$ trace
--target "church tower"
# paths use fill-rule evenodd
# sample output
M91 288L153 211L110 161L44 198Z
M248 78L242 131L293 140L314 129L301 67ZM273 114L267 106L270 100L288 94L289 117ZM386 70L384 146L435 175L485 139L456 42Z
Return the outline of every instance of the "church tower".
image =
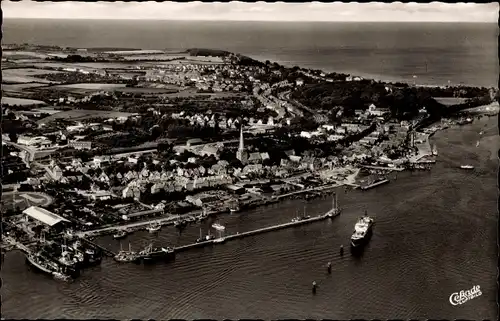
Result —
M247 159L247 154L244 148L243 125L240 128L240 137L238 150L236 154L236 158L242 162L244 164L246 163Z

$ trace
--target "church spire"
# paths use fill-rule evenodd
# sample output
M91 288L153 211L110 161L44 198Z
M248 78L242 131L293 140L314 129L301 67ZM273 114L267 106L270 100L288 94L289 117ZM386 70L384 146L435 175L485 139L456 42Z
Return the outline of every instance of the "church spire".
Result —
M243 126L241 126L240 129L240 135L239 146L239 150L242 151L244 150L244 143L243 130Z
M241 126L240 129L240 137L239 146L236 154L236 158L242 162L242 163L246 163L247 159L247 155L244 149L244 143L243 130L243 126Z

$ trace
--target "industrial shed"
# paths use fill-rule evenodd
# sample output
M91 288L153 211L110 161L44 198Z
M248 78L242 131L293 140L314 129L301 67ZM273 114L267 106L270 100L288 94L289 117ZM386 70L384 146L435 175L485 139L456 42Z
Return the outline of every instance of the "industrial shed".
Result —
M64 218L45 209L35 206L31 206L23 211L23 214L39 223L41 223L51 228L55 228L57 229L62 227L65 223L69 223L70 221Z

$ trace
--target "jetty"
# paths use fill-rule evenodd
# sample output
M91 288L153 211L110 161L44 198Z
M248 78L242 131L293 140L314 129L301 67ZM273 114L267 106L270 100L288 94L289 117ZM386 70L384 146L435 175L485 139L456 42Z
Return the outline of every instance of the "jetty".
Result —
M109 257L113 257L117 254L110 250L92 241L82 237L80 239L84 242L94 247L99 249L105 254Z
M278 230L307 224L319 221L334 217L339 215L340 213L336 215L329 215L325 214L305 219L279 224L257 229L245 232L228 235L223 238L226 243L227 241L239 239L250 236L264 233ZM176 252L185 251L194 248L202 247L214 244L214 240L203 241L205 242L194 243L174 248Z
M380 185L388 183L389 181L388 179L384 179L370 184L369 185L361 186L362 191L363 190L367 190L375 187Z
M394 171L404 171L404 168L400 167L388 167L380 166L366 165L362 165L360 166L369 169L381 170Z

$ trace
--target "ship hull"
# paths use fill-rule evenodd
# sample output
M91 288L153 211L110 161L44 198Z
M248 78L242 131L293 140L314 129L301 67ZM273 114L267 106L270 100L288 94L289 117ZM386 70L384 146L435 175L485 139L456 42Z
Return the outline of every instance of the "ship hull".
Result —
M363 238L356 238L358 239L351 238L351 248L353 249L357 249L362 248L370 241L372 234L372 226L370 226L367 232Z
M34 267L39 271L48 274L52 274L57 271L54 270L53 272L52 270L48 268L43 266L37 262L32 258L28 256L26 256L26 261L30 266Z
M153 252L146 255L142 257L142 261L144 264L148 264L161 261L170 261L175 259L175 252L167 252L160 251L156 252Z

